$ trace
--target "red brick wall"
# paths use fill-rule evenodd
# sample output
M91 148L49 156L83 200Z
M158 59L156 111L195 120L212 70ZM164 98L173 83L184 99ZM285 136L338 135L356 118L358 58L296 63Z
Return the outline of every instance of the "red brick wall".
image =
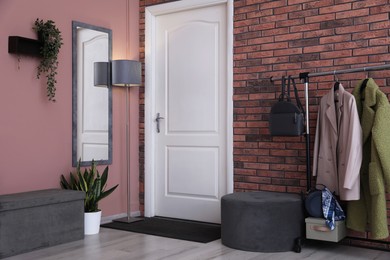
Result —
M234 176L234 191L256 191L261 190L299 193L306 190L306 174L305 141L304 137L271 137L268 128L268 114L280 91L280 82L270 83L269 77L279 77L285 75L297 75L301 72L314 72L329 71L384 64L390 62L389 46L390 42L390 23L389 19L390 7L390 0L373 0L361 1L339 0L284 0L272 1L250 0L235 0L234 5ZM311 144L312 148L315 133L317 105L320 99L333 85L334 79L333 75L310 79L310 89L309 93ZM368 76L373 77L383 92L390 96L390 70L370 72ZM362 72L337 76L347 90L351 92L358 80L365 78L367 73ZM141 58L144 59L144 6L171 1L144 1L140 1ZM141 95L141 145L140 149L141 159L140 166L144 163L143 144L143 95ZM370 239L369 234L350 232L351 237ZM390 249L389 244L373 243L366 239L365 244ZM141 166L141 205L143 197L143 166ZM298 84L299 96L303 99L303 84ZM388 214L390 219L390 196L388 196ZM353 241L347 243L363 243Z
M265 190L288 192L306 191L305 137L270 137L268 127L268 114L280 91L280 81L272 85L269 80L270 76L278 77L285 75L297 75L301 72L321 72L383 64L390 61L389 48L389 40L390 24L389 20L390 0L352 1L325 0L321 1L296 0L270 1L235 1L234 44L234 159L235 170L234 181L236 191ZM333 86L334 79L333 75L310 79L309 101L311 141L314 140L317 106L321 97ZM369 73L385 93L390 94L390 70ZM339 74L339 79L348 91L352 91L357 81L365 77L367 73ZM350 232L349 235L361 238L370 238L369 234L364 233ZM303 100L303 84L299 84L300 95ZM374 246L389 248L389 245L379 243ZM390 200L388 210L390 218ZM354 240L349 243L359 243Z

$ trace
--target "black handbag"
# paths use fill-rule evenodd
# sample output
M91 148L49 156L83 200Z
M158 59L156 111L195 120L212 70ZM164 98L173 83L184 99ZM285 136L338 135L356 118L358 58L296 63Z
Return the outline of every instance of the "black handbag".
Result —
M286 88L286 81L285 77L282 77L282 92L277 103L272 106L269 118L269 128L271 136L301 136L304 132L304 123L305 119L303 107L299 99L298 92L296 87L295 80L289 75L287 83L287 91ZM296 102L296 105L291 101L290 94L290 82L293 85Z
M321 184L317 184L323 187L321 188L323 189L316 189L318 188L309 191L306 197L304 202L306 211L309 216L312 217L319 218L323 218L322 199L322 191L325 187L325 186Z

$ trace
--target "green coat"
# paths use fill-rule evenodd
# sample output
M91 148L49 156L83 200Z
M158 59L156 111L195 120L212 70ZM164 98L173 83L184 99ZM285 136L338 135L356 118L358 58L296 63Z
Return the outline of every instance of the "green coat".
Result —
M355 97L359 116L363 132L363 159L360 171L361 187L361 192L360 200L348 202L347 219L347 227L360 232L370 231L372 239L386 239L389 235L389 231L387 221L386 192L390 192L390 105L388 99L385 94L381 92L374 80L370 78L364 91L360 94L360 87L363 81L360 81L352 93Z

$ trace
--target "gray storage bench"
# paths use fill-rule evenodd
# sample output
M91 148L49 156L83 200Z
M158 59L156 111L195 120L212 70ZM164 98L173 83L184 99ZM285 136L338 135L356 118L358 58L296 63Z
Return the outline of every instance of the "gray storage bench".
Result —
M12 194L0 195L0 258L3 258L37 249L43 248L84 238L84 203L85 193L81 191L54 189L43 190Z
M224 245L237 249L249 251L266 252L300 251L300 239L304 233L304 213L302 200L300 195L284 193L259 191L260 192L239 192L226 195L221 198L221 240Z

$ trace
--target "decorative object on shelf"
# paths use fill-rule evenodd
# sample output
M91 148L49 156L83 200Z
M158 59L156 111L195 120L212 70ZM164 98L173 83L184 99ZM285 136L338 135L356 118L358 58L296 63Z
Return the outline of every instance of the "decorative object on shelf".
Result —
M115 221L129 223L143 220L139 218L131 218L131 195L130 191L131 187L130 174L130 167L129 134L129 117L128 113L129 107L129 103L128 99L129 95L129 87L141 85L142 81L141 73L142 67L140 61L130 60L114 60L110 62L94 62L94 86L102 86L107 85L107 87L114 86L126 87L126 105L125 109L126 121L126 157L127 179L127 197L128 201L127 206L127 217L113 220Z
M58 64L58 56L60 48L63 44L60 30L56 27L54 22L51 20L44 21L37 18L34 24L33 29L38 35L38 39L42 44L40 51L41 57L41 61L38 67L37 78L40 78L41 74L45 74L47 79L47 96L49 100L55 102L56 83L57 83L56 79Z
M108 177L108 167L107 165L103 172L101 176L96 168L96 163L92 160L92 166L88 170L86 167L83 174L81 170L80 163L77 166L76 172L74 175L71 171L69 180L68 182L64 176L65 175L61 175L60 180L61 187L64 189L77 190L84 191L86 195L84 203L84 208L85 234L90 235L99 233L100 220L101 216L101 211L98 207L98 202L109 195L117 188L118 184L106 190L106 184Z

